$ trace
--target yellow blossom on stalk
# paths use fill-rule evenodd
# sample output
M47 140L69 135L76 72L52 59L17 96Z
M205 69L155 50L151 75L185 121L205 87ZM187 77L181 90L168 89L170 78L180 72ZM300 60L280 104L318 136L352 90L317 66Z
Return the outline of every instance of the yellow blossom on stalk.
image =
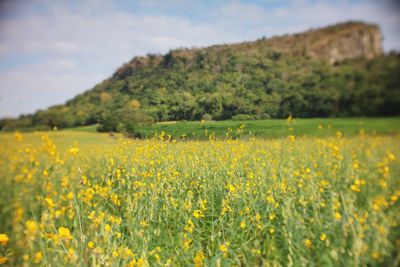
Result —
M228 251L230 244L229 242L226 242L224 243L219 246L219 249L224 255L226 257L228 253Z
M3 264L7 262L8 260L8 258L6 257L0 256L0 264Z
M292 124L293 120L293 118L290 114L287 119L287 124L290 124L288 125Z
M33 262L36 263L36 264L41 262L43 257L43 253L40 251L38 252L34 255Z
M50 198L46 198L44 199L47 204L49 207L49 208L53 208L55 206L54 201Z
M0 234L0 244L2 245L6 245L8 243L9 239L9 237L5 234Z
M69 151L75 158L80 150L78 149L80 148L75 147L71 147Z
M339 221L343 218L342 217L340 213L338 212L336 212L335 215L335 219Z
M146 220L142 220L139 222L140 226L143 226L141 227L145 228L149 226L149 224Z
M185 237L182 242L182 244L184 251L187 251L189 249L190 245L191 244L193 240L189 238Z
M64 239L71 240L73 239L73 236L71 234L69 229L64 227L59 227L58 231L58 235L60 239Z
M75 197L74 196L73 192L69 192L67 195L67 197L70 201L71 200Z
M294 142L295 140L295 136L291 135L290 136L289 134L288 139L290 142Z
M377 211L385 207L388 207L389 205L388 201L382 196L378 196L373 199L373 204L372 208L376 211Z
M309 239L305 239L304 242L305 247L310 248L312 247L312 241Z
M106 224L104 228L105 232L107 232L107 233L111 232L111 226L108 224Z
M23 257L22 257L25 262L29 261L29 255L28 254L24 254Z
M55 217L58 218L61 216L62 212L60 210L56 210L55 213Z
M376 260L380 258L380 253L378 251L374 251L372 252L371 253L371 257Z
M202 210L194 210L193 212L193 216L198 219L204 217L204 214L200 211Z
M235 193L236 189L235 186L230 183L228 183L226 187L229 192L234 193Z
M14 135L14 136L17 141L21 141L22 140L22 136L19 132L15 132Z
M327 236L325 235L327 234L322 233L320 236L320 240L323 241L325 241Z
M92 241L91 240L88 244L88 248L91 249L95 248L94 247L94 242Z
M240 224L240 228L242 229L246 228L246 223L243 219Z
M186 224L184 230L189 233L192 233L194 228L194 225L191 219L189 219Z
M73 258L75 252L73 248L69 248L68 251L67 257L71 259Z
M268 195L266 199L267 202L271 204L275 203L275 200L273 196L272 195Z
M25 223L25 230L26 228L25 232L28 236L32 237L36 232L37 230L37 226L35 221L31 220L27 220Z
M351 190L355 192L360 192L361 191L359 187L358 186L353 184L352 186L351 184Z
M198 251L193 259L194 265L195 267L199 267L203 266L204 254L202 251Z
M277 216L273 213L272 213L268 216L269 218L269 220L273 221L276 217Z
M121 206L121 201L119 199L118 195L114 193L112 193L110 197L113 203L118 206Z

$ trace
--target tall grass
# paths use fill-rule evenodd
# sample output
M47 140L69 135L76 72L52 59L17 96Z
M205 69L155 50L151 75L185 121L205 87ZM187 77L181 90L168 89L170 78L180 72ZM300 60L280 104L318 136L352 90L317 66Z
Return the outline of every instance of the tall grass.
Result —
M0 191L0 234L4 234L10 240L0 239L0 259L10 265L85 266L320 266L396 265L399 261L400 225L399 201L400 193L398 154L400 136L370 136L362 134L348 138L338 132L336 137L293 137L270 140L249 139L241 140L177 141L160 136L151 140L134 140L87 133L64 133L2 135L0 149L0 176L2 187Z

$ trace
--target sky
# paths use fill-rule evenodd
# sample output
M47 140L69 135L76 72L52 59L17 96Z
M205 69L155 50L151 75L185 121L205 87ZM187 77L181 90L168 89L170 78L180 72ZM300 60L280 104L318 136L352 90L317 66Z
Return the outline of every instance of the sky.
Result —
M246 1L210 0L86 0L0 0L0 117L14 117L65 102L111 76L119 66L137 56L153 53L166 53L171 49L183 47L202 47L214 44L227 43L255 40L259 38L298 32L350 20L354 20L379 24L383 34L383 47L386 52L393 50L400 51L400 6L396 0L280 0L252 0Z

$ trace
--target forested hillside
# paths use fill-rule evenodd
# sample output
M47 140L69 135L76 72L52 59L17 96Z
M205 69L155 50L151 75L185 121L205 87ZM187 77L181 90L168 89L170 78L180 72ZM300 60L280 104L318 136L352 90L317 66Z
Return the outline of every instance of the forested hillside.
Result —
M206 48L184 49L173 50L164 55L150 55L134 58L116 71L113 76L63 105L55 106L31 115L22 116L16 120L3 120L0 126L4 129L39 127L67 127L100 123L103 131L127 131L136 127L138 123L150 123L156 121L214 119L212 120L283 118L292 115L299 117L387 116L400 114L400 55L395 53L384 55L381 48L381 37L378 26L354 22L349 22L294 35L289 35L236 44L211 46Z

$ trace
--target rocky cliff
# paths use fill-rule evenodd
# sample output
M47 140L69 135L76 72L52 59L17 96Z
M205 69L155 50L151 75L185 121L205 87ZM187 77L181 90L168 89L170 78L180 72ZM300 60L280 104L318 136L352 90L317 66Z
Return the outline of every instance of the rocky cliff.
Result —
M319 29L313 29L303 33L272 38L266 41L267 44L280 50L295 55L301 55L313 58L322 58L326 59L332 64L340 62L347 59L362 57L369 59L382 54L382 38L379 27L374 24L367 24L359 22L347 22Z

